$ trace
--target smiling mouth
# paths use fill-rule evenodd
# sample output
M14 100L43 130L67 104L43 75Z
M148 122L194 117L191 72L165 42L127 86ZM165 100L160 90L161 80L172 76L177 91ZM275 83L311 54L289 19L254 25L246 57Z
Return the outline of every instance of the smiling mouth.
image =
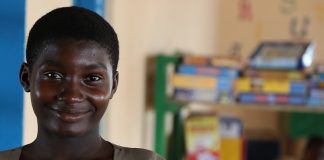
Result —
M77 122L84 118L85 117L90 114L90 111L71 111L61 110L51 109L51 110L54 114L56 117L65 122L72 123Z

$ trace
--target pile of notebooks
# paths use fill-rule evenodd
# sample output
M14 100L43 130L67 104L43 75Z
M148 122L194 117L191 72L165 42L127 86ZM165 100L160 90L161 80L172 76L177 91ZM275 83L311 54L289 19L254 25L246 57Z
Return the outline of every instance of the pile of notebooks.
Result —
M314 45L311 43L275 42L262 42L257 48L255 52L251 56L248 67L244 72L244 76L237 80L235 90L238 96L239 102L244 103L278 104L291 105L303 105L307 104L308 88L308 81L304 70L311 65L315 49Z
M314 74L312 75L311 76L309 83L309 92L308 105L313 106L323 106L324 104L324 65L320 65L316 67L316 70Z
M242 103L249 103L272 104L297 105L303 105L307 102L308 87L308 83L306 75L303 71L290 70L252 69L247 69L244 73L243 77L237 79L235 85L235 91L238 97L238 101Z
M203 56L184 56L180 65L177 66L176 73L172 77L172 85L174 88L174 97L176 100L195 101L212 102L229 103L234 101L233 90L234 82L239 75L239 71L241 67L240 59L236 57L226 56L205 57Z

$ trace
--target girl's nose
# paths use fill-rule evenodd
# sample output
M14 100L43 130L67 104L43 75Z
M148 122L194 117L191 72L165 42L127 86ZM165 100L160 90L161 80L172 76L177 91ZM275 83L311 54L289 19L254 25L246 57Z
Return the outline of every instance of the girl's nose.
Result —
M82 102L85 98L83 94L82 95L81 85L81 81L74 79L70 79L72 80L67 80L63 86L61 91L58 95L58 100L61 101L65 101L65 103L69 104L78 103Z

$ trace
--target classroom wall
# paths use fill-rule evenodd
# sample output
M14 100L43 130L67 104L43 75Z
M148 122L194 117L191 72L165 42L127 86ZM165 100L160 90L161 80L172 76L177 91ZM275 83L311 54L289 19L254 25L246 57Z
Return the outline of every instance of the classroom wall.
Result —
M324 43L324 34L323 30L324 24L324 1L320 0L273 0L269 1L251 0L236 0L232 1L221 1L220 14L220 37L219 51L222 53L228 53L235 43L241 47L241 55L246 58L252 53L260 41L268 40L272 40L276 41L280 40L307 41L314 41L317 47L316 62L322 62L324 59L324 45L320 45ZM296 32L301 33L304 29L305 35L301 37L296 37ZM294 24L294 18L296 23Z
M112 24L115 28L119 37L120 43L120 62L119 66L120 80L119 87L108 111L106 122L108 127L104 135L113 142L118 144L136 147L140 146L150 148L152 146L145 146L144 143L151 140L152 134L145 134L144 130L153 130L151 126L155 119L146 119L145 104L145 60L147 56L161 52L161 53L170 54L174 53L177 49L202 54L212 54L217 52L219 39L218 32L218 0L206 0L202 1L192 0L135 0L110 0L107 7L111 9L107 13Z

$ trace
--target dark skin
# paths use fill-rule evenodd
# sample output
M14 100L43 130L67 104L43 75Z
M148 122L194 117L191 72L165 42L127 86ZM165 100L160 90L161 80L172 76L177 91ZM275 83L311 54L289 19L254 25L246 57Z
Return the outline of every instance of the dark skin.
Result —
M74 41L62 40L46 46L41 55L37 59L32 68L26 64L22 65L20 76L21 83L26 92L30 92L33 109L36 115L38 124L38 132L36 140L30 144L23 147L20 160L37 160L41 159L62 160L87 159L95 160L106 160L113 159L113 148L112 144L102 139L99 133L99 123L107 107L117 88L118 82L118 72L113 73L112 66L106 50L94 42L88 41Z

